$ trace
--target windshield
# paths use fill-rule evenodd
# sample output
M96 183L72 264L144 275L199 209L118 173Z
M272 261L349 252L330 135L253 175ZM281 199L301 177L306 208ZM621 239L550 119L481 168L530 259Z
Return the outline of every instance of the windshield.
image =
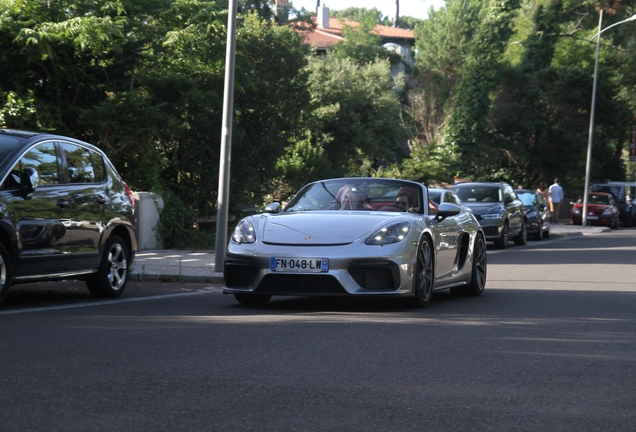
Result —
M421 213L422 188L415 184L398 180L365 178L328 180L316 182L305 186L298 192L285 208L284 212L324 210L408 211Z
M12 136L8 136L0 135L0 164L23 140Z
M536 204L536 198L534 193L530 192L517 192L516 194L521 201L523 202L524 206L532 206Z
M503 202L501 190L498 186L466 186L454 189L455 193L459 196L462 201L467 203L484 202Z

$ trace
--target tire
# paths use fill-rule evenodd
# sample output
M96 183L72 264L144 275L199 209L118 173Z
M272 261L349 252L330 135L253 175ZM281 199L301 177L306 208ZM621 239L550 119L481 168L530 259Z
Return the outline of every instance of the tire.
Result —
M613 217L612 222L610 229L614 230L618 229L618 227L619 223L618 218L614 218Z
M434 282L434 263L433 248L430 239L426 237L420 243L418 247L414 272L413 291L414 295L412 299L413 306L419 308L425 308L429 306L432 298Z
M535 235L534 237L536 241L542 241L544 236L543 229L543 223L544 222L540 221L538 231Z
M5 299L7 295L10 288L12 277L12 268L10 256L4 246L0 244L0 304Z
M269 302L272 296L271 295L257 294L234 294L236 300L240 303L246 305L263 305Z
M543 237L547 239L548 238L550 238L550 225L548 225L548 227L544 234L543 233Z
M89 291L93 296L101 298L112 298L119 297L123 292L127 284L129 273L129 260L130 254L128 248L122 238L116 235L112 235L108 240L105 246L102 259L99 264L98 271L86 281Z
M517 236L515 236L514 241L515 245L520 246L524 246L527 242L527 223L525 219L524 219L522 223L522 225L521 230Z
M475 240L472 256L471 281L467 286L450 288L451 293L455 295L461 295L480 296L483 292L485 288L487 272L487 252L486 243L482 235L478 234Z
M509 230L508 221L505 221L504 224L500 238L498 238L495 242L495 246L499 249L507 249L509 240Z

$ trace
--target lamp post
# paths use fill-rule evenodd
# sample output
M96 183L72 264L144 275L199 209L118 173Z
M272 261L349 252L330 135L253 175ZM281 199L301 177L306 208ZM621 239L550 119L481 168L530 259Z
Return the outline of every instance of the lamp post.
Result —
M613 24L601 30L603 13L602 8L600 11L598 29L597 34L590 39L590 41L597 37L596 48L595 63L593 83L592 98L589 131L586 167L585 186L583 200L582 226L587 226L588 206L588 196L590 184L591 161L592 153L593 136L595 109L599 54L600 44L600 36L605 31L620 24L630 21L636 20L636 14L626 19Z
M215 272L222 272L224 263L227 245L228 218L229 210L229 189L231 154L231 144L233 108L236 38L236 22L237 0L229 0L227 36L224 91L222 125L222 132L220 154L217 208L215 255Z

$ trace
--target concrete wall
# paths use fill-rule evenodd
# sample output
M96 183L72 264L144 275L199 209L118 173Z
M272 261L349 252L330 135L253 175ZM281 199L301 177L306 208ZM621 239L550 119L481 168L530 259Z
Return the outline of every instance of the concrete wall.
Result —
M159 213L164 206L164 202L161 196L148 192L134 192L135 204L139 238L139 250L162 249L163 247L156 233L159 220Z

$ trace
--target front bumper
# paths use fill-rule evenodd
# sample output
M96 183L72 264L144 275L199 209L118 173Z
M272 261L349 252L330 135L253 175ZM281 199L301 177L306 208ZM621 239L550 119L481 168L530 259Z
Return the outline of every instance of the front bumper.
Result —
M483 230L485 237L486 241L493 241L501 237L502 232L503 228L503 219L484 219L480 216L477 216L479 223Z
M408 248L399 244L392 245L359 247L351 245L307 247L309 246L239 245L230 244L224 265L225 293L249 293L275 295L381 295L402 296L411 295L416 245ZM329 271L316 273L284 272L270 270L270 257L329 258Z

